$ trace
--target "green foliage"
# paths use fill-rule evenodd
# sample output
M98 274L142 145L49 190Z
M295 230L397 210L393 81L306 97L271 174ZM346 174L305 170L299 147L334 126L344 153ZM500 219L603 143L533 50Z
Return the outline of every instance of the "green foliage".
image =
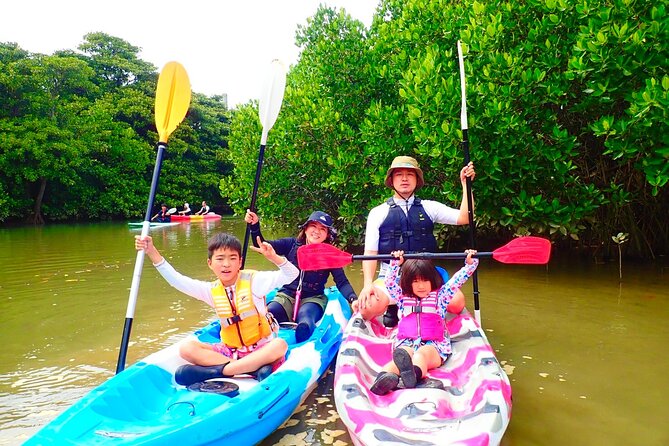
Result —
M84 35L85 41L78 47L88 58L88 62L97 74L97 79L111 89L129 85L152 78L156 70L155 66L138 58L140 48L132 45L122 39L99 32Z
M295 34L301 57L289 72L282 110L268 139L257 204L260 215L296 224L316 208L334 216L344 245L361 245L367 212L391 194L382 181L393 157L404 154L416 157L425 171L426 185L419 195L458 206L463 195L457 174L463 162L460 123L460 84L455 42L462 41L465 56L470 147L477 171L474 187L478 231L489 235L540 234L589 246L616 243L609 235L624 230L631 235L627 253L653 256L657 252L669 252L669 233L665 219L669 213L668 38L666 5L634 0L549 0L511 1L382 0L369 30L342 11L322 6ZM103 33L87 34L78 52L62 51L50 56L31 54L8 42L0 45L0 220L25 218L28 212L51 219L128 217L142 215L153 168L156 135L152 115L156 68L138 58L138 47ZM261 130L255 101L228 112L221 98L195 94L188 116L171 137L164 161L157 201L176 206L205 199L220 208L225 202L219 193L240 213L248 207L256 169ZM445 226L438 237L445 242L456 230Z
M79 48L83 53L61 51L52 56L27 53L14 44L0 43L0 171L0 221L25 219L40 222L44 220L126 218L144 216L155 157L156 134L153 113L157 74L154 66L137 58L139 49L120 39L101 33L90 33ZM179 205L184 201L197 202L205 198L219 211L224 204L217 191L219 175L229 174L230 166L225 163L220 149L226 145L228 118L226 104L219 98L194 94L190 112L184 123L173 134L164 160L157 200Z
M279 119L269 134L257 203L258 212L265 216L289 216L287 223L296 223L303 220L315 208L321 209L340 219L338 226L355 229L342 232L344 238L361 233L360 202L364 200L364 184L369 178L365 175L351 175L351 172L364 172L364 145L357 137L359 124L364 117L364 108L360 109L359 102L368 103L373 92L369 72L371 68L365 61L365 37L363 25L343 13L321 7L306 27L298 28L297 43L303 48L299 63L290 74ZM229 200L235 210L240 213L249 206L258 156L259 137L262 131L257 115L257 104L251 103L238 108L233 116L230 138L229 160L235 164L234 176L221 180L221 191Z
M474 185L478 227L489 234L544 234L589 244L607 241L614 228L624 227L631 232L637 254L646 254L648 245L669 251L668 231L662 217L669 212L669 129L667 125L667 29L666 6L629 0L580 0L576 4L560 0L517 2L451 2L444 0L382 0L369 31L341 11L323 7L298 31L296 41L303 48L299 62L290 70L283 108L269 141L258 206L262 214L296 223L316 207L332 213L338 220L344 243L360 243L367 211L390 194L382 184L385 172L393 157L401 154L416 156L425 172L426 186L420 195L458 206L462 193L457 174L463 162L460 125L460 90L456 42L462 40L465 56L471 155L478 172ZM257 138L260 131L254 104L248 104L235 112L231 133L229 158L235 165L235 176L222 181L222 190L238 212L247 207L257 159ZM444 227L441 239L454 230Z
M161 176L161 193L156 200L166 202L173 206L179 206L186 202L193 204L206 200L210 206L215 207L219 212L227 208L227 204L223 203L218 188L220 177L228 175L232 172L232 165L226 160L224 148L226 148L229 123L228 113L222 97L209 97L195 93L193 97L190 110L186 119L171 136L168 153L163 163L163 172Z

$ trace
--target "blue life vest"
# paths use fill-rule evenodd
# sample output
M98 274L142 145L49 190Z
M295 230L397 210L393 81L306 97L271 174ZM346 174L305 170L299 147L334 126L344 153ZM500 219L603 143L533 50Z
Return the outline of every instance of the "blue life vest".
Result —
M386 202L390 207L388 214L379 228L379 239L378 254L388 254L396 250L402 250L406 253L419 252L434 252L437 248L437 242L433 233L434 223L425 211L419 198L415 197L414 201L407 214L397 205L391 196Z

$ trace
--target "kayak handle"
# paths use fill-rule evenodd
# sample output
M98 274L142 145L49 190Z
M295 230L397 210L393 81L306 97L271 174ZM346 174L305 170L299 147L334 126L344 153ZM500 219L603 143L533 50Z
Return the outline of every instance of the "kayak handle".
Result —
M169 412L172 407L179 404L186 404L191 406L191 411L189 412L189 416L194 416L195 414L195 405L190 402L184 401L180 401L174 403L169 406L168 406L166 410Z
M279 395L261 410L258 413L258 419L262 419L264 415L268 413L282 398L288 394L289 390L287 386Z

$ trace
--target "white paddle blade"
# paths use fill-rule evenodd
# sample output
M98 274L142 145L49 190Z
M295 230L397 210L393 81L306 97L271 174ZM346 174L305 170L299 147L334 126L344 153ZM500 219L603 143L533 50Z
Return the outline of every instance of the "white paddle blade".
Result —
M259 117L263 130L261 144L265 146L268 133L276 121L281 108L286 82L286 67L280 60L276 59L271 62L269 72L262 90L259 102Z
M461 129L464 130L468 129L468 124L466 102L465 72L463 56L461 43L458 39L457 45L460 75L461 91L462 106L461 104Z

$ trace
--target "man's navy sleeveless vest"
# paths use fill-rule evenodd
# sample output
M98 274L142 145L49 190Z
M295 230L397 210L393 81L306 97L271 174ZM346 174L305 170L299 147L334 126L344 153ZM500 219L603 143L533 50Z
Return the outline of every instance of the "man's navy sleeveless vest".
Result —
M417 252L435 252L437 247L437 241L433 234L434 224L424 209L419 198L415 197L407 215L394 201L392 197L385 202L390 206L388 214L379 229L379 241L378 254L388 254L396 250L402 250L406 253Z

